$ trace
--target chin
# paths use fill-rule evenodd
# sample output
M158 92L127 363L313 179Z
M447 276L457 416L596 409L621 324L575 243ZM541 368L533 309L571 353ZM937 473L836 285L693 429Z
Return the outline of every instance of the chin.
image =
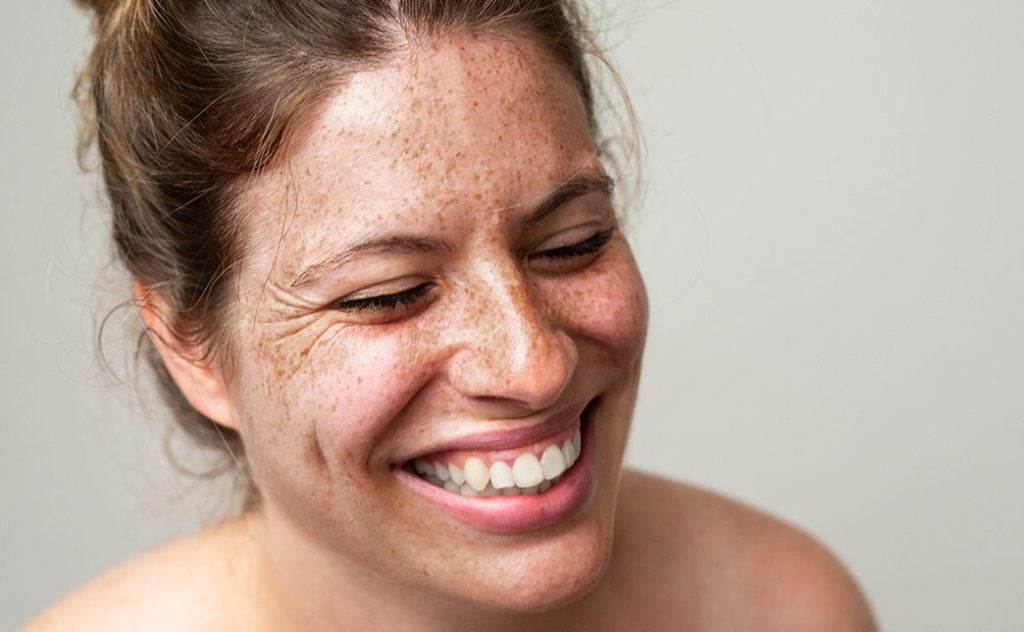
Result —
M563 526L558 533L540 536L536 543L514 546L497 555L481 556L491 561L481 563L480 573L463 587L469 591L466 595L466 604L508 614L524 614L541 613L561 608L585 596L597 586L605 575L611 555L612 535L610 520L594 516L589 520ZM483 564L490 567L484 571Z

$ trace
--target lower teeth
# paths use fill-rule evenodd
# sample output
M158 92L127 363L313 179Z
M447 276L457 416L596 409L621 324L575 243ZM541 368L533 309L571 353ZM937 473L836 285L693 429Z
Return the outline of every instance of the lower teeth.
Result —
M436 476L430 475L426 476L417 474L421 479L425 480L438 487L443 488L452 493L458 493L464 496L475 497L480 496L485 497L496 496L531 495L546 492L559 481L564 475L560 475L550 480L546 480L536 486L526 488L510 487L499 490L495 489L489 481L483 491L478 491L466 482L458 486L451 480L443 481Z

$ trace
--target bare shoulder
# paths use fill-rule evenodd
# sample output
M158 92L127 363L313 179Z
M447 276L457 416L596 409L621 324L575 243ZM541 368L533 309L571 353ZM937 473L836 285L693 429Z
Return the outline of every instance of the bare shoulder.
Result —
M76 590L26 624L24 632L78 629L139 630L225 629L222 620L229 589L241 575L246 556L241 549L245 547L242 535L246 528L243 520L234 520L160 547L109 571Z
M688 629L800 630L865 631L876 630L870 609L857 584L836 557L811 536L767 514L705 490L645 474L628 471L623 476L619 515L620 527L616 547L623 550L620 567L630 567L622 577L643 577L645 586L659 585L660 599L674 608L673 621L684 621Z

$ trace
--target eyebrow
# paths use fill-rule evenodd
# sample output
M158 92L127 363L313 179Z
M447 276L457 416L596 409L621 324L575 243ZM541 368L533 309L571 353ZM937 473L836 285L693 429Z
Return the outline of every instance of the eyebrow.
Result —
M452 251L451 246L445 242L434 238L410 234L394 234L371 239L310 265L292 282L292 288L298 288L310 284L327 271L338 268L359 255L372 254L401 254L435 252L445 250ZM598 171L588 170L579 172L556 186L537 202L527 216L519 222L525 228L536 226L566 203L576 198L592 193L603 193L610 194L614 188L614 179Z
M435 239L411 235L402 235L398 234L369 240L307 267L292 283L292 288L298 288L310 284L323 274L329 270L338 268L357 256L367 254L402 254L432 252L451 249L446 243Z
M567 202L578 197L597 192L611 194L614 188L614 179L599 171L580 171L561 183L543 197L526 218L522 219L522 225L527 228L537 225Z

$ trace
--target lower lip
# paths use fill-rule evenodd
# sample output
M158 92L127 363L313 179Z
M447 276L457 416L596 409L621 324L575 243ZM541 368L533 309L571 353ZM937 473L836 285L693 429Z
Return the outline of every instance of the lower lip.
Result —
M395 469L400 480L417 493L443 508L458 519L477 529L497 534L513 534L529 532L556 524L575 514L591 497L594 486L590 424L583 422L581 455L576 463L546 492L533 495L474 497L463 496L436 486L403 469Z

